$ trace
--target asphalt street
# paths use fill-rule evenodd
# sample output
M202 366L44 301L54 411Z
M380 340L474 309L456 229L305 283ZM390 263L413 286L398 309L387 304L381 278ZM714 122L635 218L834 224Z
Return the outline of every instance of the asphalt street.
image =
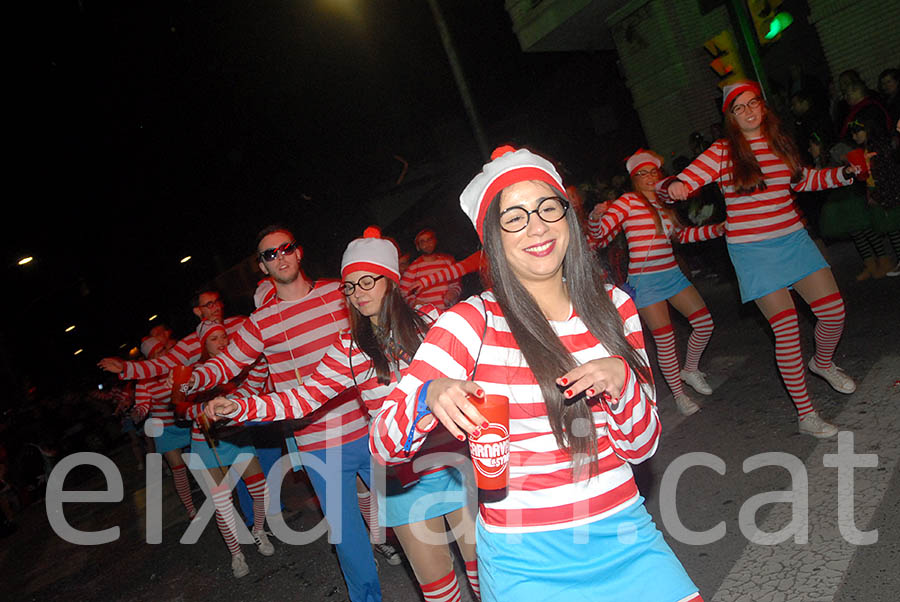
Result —
M657 455L635 470L647 507L707 601L894 601L900 586L900 478L897 471L900 458L900 277L856 283L854 276L861 266L850 243L835 243L826 250L846 303L848 321L834 361L855 378L859 387L853 395L837 394L820 377L808 376L813 404L842 430L838 437L822 441L797 433L796 414L776 370L770 331L754 305L740 305L733 275L700 273L692 277L715 319L716 330L701 363L715 392L710 396L693 395L703 406L701 413L685 418L676 413L671 395L661 381L657 398L664 430ZM50 526L43 502L25 509L16 519L20 530L0 542L0 577L7 600L124 600L164 602L206 600L347 600L346 592L331 545L322 537L308 545L292 546L275 540L276 555L266 558L244 545L251 575L239 580L232 578L227 550L211 520L196 545L178 543L189 524L168 478L164 479L162 544L145 543L146 492L144 474L136 471L129 449L122 447L109 455L124 476L124 498L118 503L66 503L65 515L70 524L82 530L121 529L115 542L93 546L72 545L59 537ZM282 496L286 524L297 531L310 529L322 519L304 476L288 476ZM385 601L421 601L409 565L392 566L377 559ZM805 305L800 312L804 357L809 358L813 348L813 319ZM78 489L105 489L103 477L97 470L79 483ZM676 320L676 333L681 351L687 342L688 322Z

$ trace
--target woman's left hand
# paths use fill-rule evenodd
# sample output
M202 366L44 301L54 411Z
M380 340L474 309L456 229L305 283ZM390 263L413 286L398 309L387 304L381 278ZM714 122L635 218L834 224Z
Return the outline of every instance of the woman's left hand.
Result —
M212 422L225 419L226 415L234 412L239 409L239 405L235 402L229 399L220 396L209 401L206 405L203 411L207 418Z
M584 391L588 399L601 395L616 400L624 385L627 373L625 363L622 359L615 357L604 358L592 360L571 370L556 380L557 384L566 388L563 393L567 399L571 399Z

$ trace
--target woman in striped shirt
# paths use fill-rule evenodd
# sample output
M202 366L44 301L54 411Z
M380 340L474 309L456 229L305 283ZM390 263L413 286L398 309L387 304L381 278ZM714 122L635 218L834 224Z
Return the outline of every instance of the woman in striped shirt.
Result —
M387 462L402 462L418 451L440 424L461 441L488 425L471 399L491 393L506 396L510 402L508 495L504 500L480 503L476 542L483 601L642 600L669 602L701 600L698 592L645 510L629 465L649 458L656 449L660 428L639 320L633 301L622 291L607 285L576 218L571 217L562 182L552 163L528 151L501 147L462 193L460 202L484 243L493 289L453 306L433 324L403 379L390 395L372 426L373 446Z
M310 374L304 377L300 386L271 394L240 399L215 398L207 404L206 413L212 420L224 416L238 422L295 419L309 414L349 389L357 388L371 416L378 414L386 397L405 372L429 325L437 319L438 311L428 304L414 311L404 301L399 288L400 277L397 248L374 228L369 228L364 237L350 242L342 260L343 291L349 307L350 329L338 333L322 359ZM446 522L457 542L471 587L478 596L478 581L474 539L474 523L465 508L465 492L459 471L441 463L422 469L414 476L408 464L398 469L405 483L396 478L388 479L382 525L393 529L405 551L427 602L459 602L461 594L453 567L453 557L444 535ZM435 435L427 453L463 455L462 445L445 431Z
M702 186L716 181L725 198L727 247L738 278L742 302L754 301L769 322L775 336L776 363L798 413L800 432L819 438L835 436L837 428L820 417L812 406L807 389L801 349L797 312L789 289L793 287L808 304L818 320L815 329L816 353L808 365L810 371L822 377L837 391L848 394L857 389L853 379L833 363L833 356L844 326L845 313L843 301L829 266L807 233L794 203L794 192L822 190L847 185L860 170L855 166L815 169L801 166L799 153L790 135L782 129L776 115L768 109L756 82L739 82L724 88L723 111L725 115L726 137L715 142L679 175L660 182L657 191L663 201L683 200Z
M695 227L682 227L671 210L657 204L655 186L660 178L661 158L654 152L641 149L627 159L626 164L634 191L622 195L603 212L590 214L588 229L591 239L604 248L623 229L629 248L628 282L636 292L635 301L640 315L649 327L656 343L658 363L680 412L688 417L701 409L684 391L682 380L703 395L710 395L712 390L698 366L700 357L707 346L714 327L712 318L701 296L683 274L675 259L670 241L674 236L682 243L704 241L724 234L724 224L718 224ZM692 327L683 371L679 369L674 330L671 323L668 303L688 319Z

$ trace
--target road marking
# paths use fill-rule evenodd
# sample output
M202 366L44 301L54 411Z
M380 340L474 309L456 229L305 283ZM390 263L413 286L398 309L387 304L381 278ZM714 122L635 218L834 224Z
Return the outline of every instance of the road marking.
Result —
M837 453L837 437L819 442L805 463L809 481L809 542L804 545L795 544L792 537L783 543L770 546L748 543L713 598L711 602L799 602L832 600L851 565L857 546L847 542L838 531L837 469L823 466L823 455ZM866 531L878 528L870 523L887 490L900 456L900 394L894 382L900 371L900 356L887 356L878 361L868 373L863 383L834 422L842 431L849 430L854 432L854 453L859 454L878 454L878 468L858 468L854 470L854 519L857 530ZM765 532L774 532L788 524L792 518L789 504L776 504L758 527Z

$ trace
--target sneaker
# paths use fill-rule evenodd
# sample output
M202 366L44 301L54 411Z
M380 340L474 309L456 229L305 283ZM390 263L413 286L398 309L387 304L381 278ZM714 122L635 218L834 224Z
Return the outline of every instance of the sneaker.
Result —
M402 564L402 559L400 554L392 545L384 543L373 545L374 550L383 556L389 565L396 566Z
M891 271L886 272L885 276L891 277L895 277L900 276L900 261L898 261L898 262Z
M271 556L275 553L274 547L268 538L268 536L264 529L257 531L252 531L252 536L257 546L259 553L265 556Z
M687 416L693 415L701 409L699 405L692 400L688 395L682 393L682 394L675 396L675 402L678 410L682 415Z
M234 578L241 578L249 574L249 568L244 557L243 553L238 553L232 557L232 570Z
M821 418L817 412L813 411L799 418L799 430L801 434L807 434L817 438L823 439L832 437L838 433L837 427Z
M829 368L824 370L819 368L815 361L815 357L813 357L808 364L809 370L827 381L834 390L846 394L853 393L856 389L856 385L851 377L833 363Z
M705 374L699 370L688 372L690 371L682 370L680 374L681 379L699 393L705 395L711 395L713 391L705 379Z

